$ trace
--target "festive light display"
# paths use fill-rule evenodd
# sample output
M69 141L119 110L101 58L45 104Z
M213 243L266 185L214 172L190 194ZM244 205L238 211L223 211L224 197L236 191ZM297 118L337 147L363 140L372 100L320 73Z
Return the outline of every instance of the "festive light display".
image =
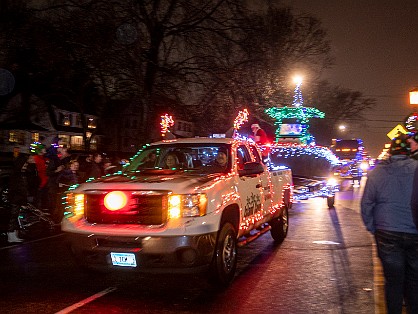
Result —
M300 87L302 83L302 80L298 80L296 84L296 86L294 92L293 106L298 107L303 106L303 99Z
M406 118L405 123L404 123L407 130L411 132L415 132L417 130L417 126L418 114L417 112L413 112Z
M249 113L247 109L243 109L245 110L240 111L234 121L233 132L233 138L239 138L240 136L240 134L238 132L238 131L244 123L248 121L248 119Z
M342 162L338 158L329 148L321 146L316 146L292 144L279 144L275 143L277 144L273 144L269 147L270 151L270 155L276 155L282 158L287 158L298 157L304 155L312 155L316 158L323 158L333 165L338 165ZM271 165L274 168L280 165Z
M45 147L42 143L38 142L34 142L30 144L29 150L31 154L39 154L39 153L42 149L43 148Z
M293 196L295 200L301 200L308 199L312 197L327 197L339 190L339 185L334 176L334 171L342 165L341 161L328 147L294 144L296 143L282 144L275 143L268 148L270 152L267 162L269 169L274 170L279 170L285 167L291 167L293 171L295 166L298 173L302 175L305 179L297 183L293 190Z
M249 114L247 109L245 109L241 111L240 110L237 116L234 121L234 128L235 130L239 130L242 125L243 124L248 121L248 118Z
M300 142L303 144L314 144L314 139L312 135L308 133L309 123L310 118L324 118L326 114L316 108L310 107L304 107L302 95L300 87L302 83L300 79L297 83L294 93L292 107L285 106L280 108L276 107L266 109L265 112L272 118L277 120L274 124L278 126L276 130L276 141L279 142L281 138L295 137L299 138ZM291 136L287 135L285 136L280 134L281 128L284 120L288 120L291 119L297 124L301 124L301 132L296 136Z
M161 123L160 121L161 129L161 133L162 137L165 137L166 133L167 133L169 128L174 125L174 121L172 117L167 114L166 114L162 116L161 117Z
M308 123L311 118L324 118L326 114L316 108L310 107L301 107L303 106L295 107L289 107L285 106L281 108L275 107L266 109L266 113L271 117L277 120L275 123L278 127L276 130L276 141L280 141L280 138L284 138L280 134L280 129L284 119L293 119L302 125L302 131L299 137L302 144L307 144L313 141L313 137L308 132L309 125Z

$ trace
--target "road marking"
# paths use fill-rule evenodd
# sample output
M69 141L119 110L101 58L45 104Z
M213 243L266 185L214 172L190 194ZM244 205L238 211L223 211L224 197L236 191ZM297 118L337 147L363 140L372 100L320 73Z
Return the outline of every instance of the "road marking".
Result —
M87 298L68 307L55 313L56 314L66 314L71 312L101 297L102 297L107 294L116 290L118 289L115 287L110 287Z
M314 241L311 243L318 244L326 244L337 245L342 244L337 242L331 241Z

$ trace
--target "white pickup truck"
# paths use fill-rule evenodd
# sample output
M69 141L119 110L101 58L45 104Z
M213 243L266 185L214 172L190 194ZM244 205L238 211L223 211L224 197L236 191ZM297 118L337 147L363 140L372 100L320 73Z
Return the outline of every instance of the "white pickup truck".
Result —
M259 149L254 143L238 139L190 138L162 141L145 146L120 173L106 176L71 188L66 195L66 206L62 229L67 235L72 252L81 266L91 269L128 269L144 272L187 273L208 271L211 282L226 286L231 282L234 276L237 262L237 248L250 242L269 230L275 242L283 242L288 230L288 211L292 204L292 174L289 168L284 167L269 171L263 163Z

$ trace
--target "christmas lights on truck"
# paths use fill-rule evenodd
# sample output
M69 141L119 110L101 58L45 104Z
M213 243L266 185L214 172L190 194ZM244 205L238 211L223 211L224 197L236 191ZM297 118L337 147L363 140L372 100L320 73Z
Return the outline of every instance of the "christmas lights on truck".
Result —
M239 247L245 245L269 230L273 240L279 243L285 239L288 229L288 212L292 204L292 174L290 169L283 166L271 171L263 163L261 153L254 142L235 138L192 138L159 141L143 148L121 172L75 186L65 193L66 214L61 227L68 237L70 248L76 259L84 268L101 270L122 269L150 273L186 273L207 272L210 280L225 287L231 282L235 273Z

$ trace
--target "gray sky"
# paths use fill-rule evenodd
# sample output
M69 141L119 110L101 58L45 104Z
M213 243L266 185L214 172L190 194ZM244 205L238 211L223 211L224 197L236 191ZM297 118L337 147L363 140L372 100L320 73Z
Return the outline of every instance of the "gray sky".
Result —
M354 129L347 123L348 131L343 137L359 137L363 139L367 150L375 157L389 140L386 134L398 124L403 124L405 117L417 109L409 105L408 91L418 86L418 0L285 0L281 2L294 7L294 13L308 13L318 18L326 30L331 41L333 53L336 59L334 68L326 73L327 78L333 83L342 87L362 92L365 96L375 98L377 102L376 108L366 114L368 129Z

